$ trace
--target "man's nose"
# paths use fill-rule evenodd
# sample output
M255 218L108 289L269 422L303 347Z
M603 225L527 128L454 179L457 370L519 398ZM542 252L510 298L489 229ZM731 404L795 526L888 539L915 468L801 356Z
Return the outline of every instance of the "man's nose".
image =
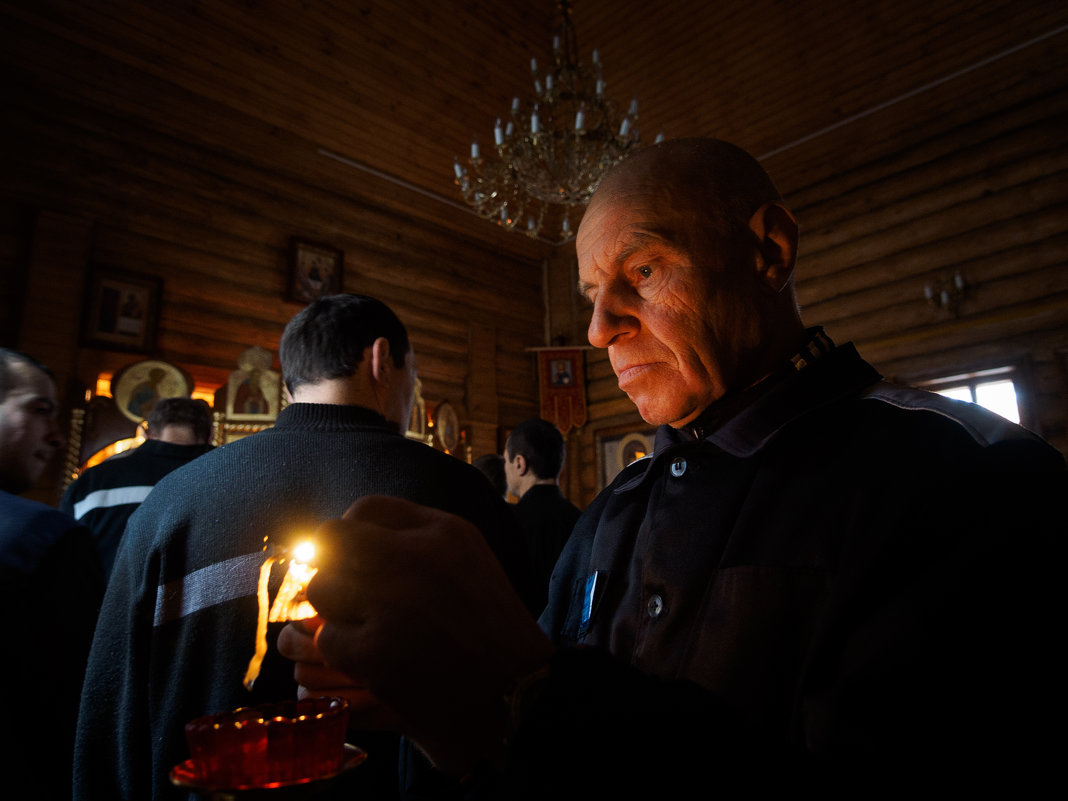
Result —
M588 331L588 339L591 345L598 348L606 348L620 339L637 332L639 326L637 317L618 291L606 288L597 294Z

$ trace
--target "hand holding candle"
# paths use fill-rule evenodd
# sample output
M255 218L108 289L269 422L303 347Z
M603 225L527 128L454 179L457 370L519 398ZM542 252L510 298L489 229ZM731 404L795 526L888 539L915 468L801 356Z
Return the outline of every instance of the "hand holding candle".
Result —
M351 687L363 685L396 714L396 723L444 770L463 774L478 760L496 754L502 739L501 699L521 677L546 664L554 649L526 610L479 531L464 519L400 499L369 496L356 501L342 520L326 522L315 535L320 549L319 572L309 584L308 597L325 621L310 644L303 624L287 626L278 642L282 654L298 660L298 682L336 682L314 662L321 651L323 669L345 676Z

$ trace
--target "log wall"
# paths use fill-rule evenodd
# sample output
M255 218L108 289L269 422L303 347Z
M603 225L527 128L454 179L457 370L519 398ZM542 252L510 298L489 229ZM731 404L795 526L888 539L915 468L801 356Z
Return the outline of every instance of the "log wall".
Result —
M303 305L287 299L290 237L328 243L344 252L343 289L377 296L392 307L409 327L428 411L446 399L456 408L474 456L498 449L498 429L536 413L536 387L526 347L541 344L544 330L542 260L535 255L518 256L297 177L263 172L147 127L139 128L63 98L25 94L7 113L3 139L4 194L0 198L0 258L3 262L2 329L5 343L28 351L54 367L66 414L98 376L144 358L158 358L187 369L199 386L211 392L223 384L245 348L256 344L276 353L283 326ZM87 346L80 337L87 274L98 267L160 278L163 286L155 345L145 354ZM59 468L44 480L37 497L53 502Z

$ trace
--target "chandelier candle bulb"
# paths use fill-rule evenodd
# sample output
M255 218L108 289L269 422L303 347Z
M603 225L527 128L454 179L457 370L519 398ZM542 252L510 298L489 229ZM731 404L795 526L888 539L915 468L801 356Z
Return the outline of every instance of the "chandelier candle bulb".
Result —
M503 144L504 137L501 118L497 118L494 129L495 144L499 146Z
M581 106L576 113L575 122L575 130L580 132L584 130L585 120L585 115L584 106Z
M620 138L626 138L629 134L631 123L630 119L625 117L620 125L619 134Z
M460 163L457 157L454 162L454 168L455 174L457 179L461 179L464 173L463 168Z
M534 110L531 116L531 133L535 134L539 133L541 129L537 105L535 105Z
M471 156L472 160L476 160L480 158L480 151L477 139L471 143Z

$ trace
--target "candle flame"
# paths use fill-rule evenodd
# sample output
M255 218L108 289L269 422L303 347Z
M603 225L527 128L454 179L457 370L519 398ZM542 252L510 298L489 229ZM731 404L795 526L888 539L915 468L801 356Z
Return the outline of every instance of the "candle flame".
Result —
M304 541L289 550L289 565L273 604L269 601L268 586L271 569L274 564L286 562L285 556L273 556L268 558L261 567L257 596L259 610L256 637L256 650L250 661L244 680L245 687L250 689L258 675L267 650L266 634L268 622L280 622L309 619L318 613L305 597L307 585L319 569L310 564L316 554L314 542Z

